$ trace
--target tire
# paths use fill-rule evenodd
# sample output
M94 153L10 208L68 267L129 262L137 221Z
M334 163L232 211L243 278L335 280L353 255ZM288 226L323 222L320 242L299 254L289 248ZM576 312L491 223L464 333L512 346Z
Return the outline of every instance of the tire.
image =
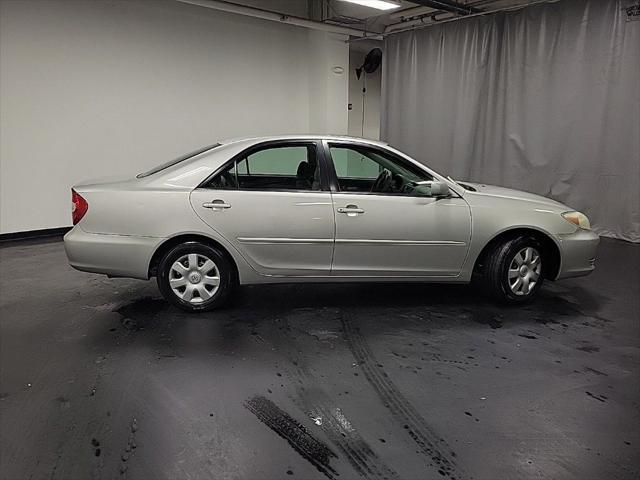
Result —
M485 285L490 296L502 303L515 305L527 303L535 298L544 280L544 252L539 242L532 236L520 235L497 245L489 252L485 265Z
M159 290L167 301L186 311L193 312L208 311L222 306L234 289L236 282L233 268L227 256L218 249L202 243L193 241L179 244L167 252L161 259L158 265L157 280Z

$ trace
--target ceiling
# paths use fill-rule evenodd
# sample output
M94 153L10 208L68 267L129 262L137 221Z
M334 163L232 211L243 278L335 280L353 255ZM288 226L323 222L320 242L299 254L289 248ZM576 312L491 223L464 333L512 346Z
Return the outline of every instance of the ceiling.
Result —
M394 0L401 7L387 12L339 0L274 0L229 0L233 3L256 7L266 10L310 19L335 24L343 25L373 33L382 33L399 29L410 28L411 26L429 24L464 16L460 11L467 7L474 12L487 12L510 7L523 6L540 0L424 0L420 1ZM438 4L443 6L438 9Z

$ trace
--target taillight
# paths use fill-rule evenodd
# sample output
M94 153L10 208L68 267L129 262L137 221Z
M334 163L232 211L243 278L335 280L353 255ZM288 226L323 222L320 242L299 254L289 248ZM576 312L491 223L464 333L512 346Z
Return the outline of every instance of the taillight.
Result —
M86 200L82 196L72 189L72 217L73 225L75 225L83 218L86 213L88 209L88 204Z

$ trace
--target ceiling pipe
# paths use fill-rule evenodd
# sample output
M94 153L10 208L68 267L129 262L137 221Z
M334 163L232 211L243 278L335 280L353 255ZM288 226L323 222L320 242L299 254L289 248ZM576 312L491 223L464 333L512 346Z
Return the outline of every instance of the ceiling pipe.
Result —
M384 34L390 34L400 30L407 30L421 26L425 26L441 22L447 20L461 17L456 17L456 15L450 12L445 12L439 11L438 13L434 13L430 15L425 15L415 19L397 23L388 25L385 29Z
M393 24L387 26L382 36L385 37L389 35L417 29L466 19L474 17L482 16L501 12L518 10L537 5L547 3L554 3L560 0L531 0L529 3L516 5L490 10L482 11L478 13L465 16L459 16L434 22L426 22L427 16L410 22L401 22ZM365 40L367 37L356 39L354 41Z
M397 11L389 14L389 18L394 19L404 19L411 18L435 12L438 10L431 7L418 6L420 7L414 7L403 10Z
M417 7L413 7L402 10L392 12L388 17L395 20L400 19L410 19L427 14L429 14L442 9L438 9L430 7L419 6ZM475 0L464 5L468 7L478 7L483 5L492 3L498 0Z
M481 13L481 10L477 9L472 6L463 4L452 0L410 0L414 3L417 3L425 7L429 7L454 13L461 15L465 15Z
M177 0L178 2L212 9L242 15L289 24L302 27L358 37L365 37L379 39L383 38L379 35L375 34L369 36L365 31L353 28L320 22L253 7L249 7L222 0Z
M399 30L405 30L412 29L418 26L426 25L432 23L430 20L430 16L421 16L421 17L411 20L388 25L385 28L384 33L385 35L393 33Z

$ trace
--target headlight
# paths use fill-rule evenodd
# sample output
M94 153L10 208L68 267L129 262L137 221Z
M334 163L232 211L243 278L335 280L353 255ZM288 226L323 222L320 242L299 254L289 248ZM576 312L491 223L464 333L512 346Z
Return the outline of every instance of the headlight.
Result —
M561 214L564 219L574 224L580 228L587 230L591 229L590 228L590 223L588 218L583 213L575 211L568 211L570 212L565 212Z

